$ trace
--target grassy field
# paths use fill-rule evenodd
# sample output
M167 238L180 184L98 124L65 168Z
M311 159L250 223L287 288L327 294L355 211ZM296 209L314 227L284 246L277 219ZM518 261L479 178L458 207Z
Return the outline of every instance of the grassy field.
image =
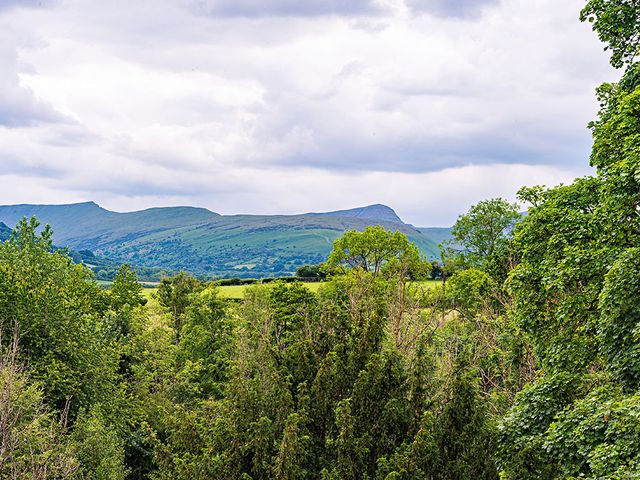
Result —
M238 286L223 286L217 287L221 297L238 300L244 298L244 292L248 285L242 285ZM415 283L426 288L434 288L442 283L440 280L428 280ZM323 283L320 282L310 282L305 284L306 287L313 292L317 292ZM143 291L145 298L149 299L153 293L158 289L156 288L144 288Z
M157 292L157 288L153 287L153 288L146 287L148 288L143 288L142 293L143 296L148 300L150 300L153 293Z
M225 298L238 299L242 299L244 296L244 291L247 286L222 286L218 288L221 296ZM428 280L426 281L416 282L420 285L427 288L434 288L439 285L441 285L441 281L437 280ZM323 283L319 282L311 282L309 283L305 283L306 287L313 292L317 292Z

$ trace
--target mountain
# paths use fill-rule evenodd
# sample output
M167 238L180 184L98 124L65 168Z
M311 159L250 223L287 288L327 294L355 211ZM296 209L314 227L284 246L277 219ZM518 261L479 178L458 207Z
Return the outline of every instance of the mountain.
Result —
M332 247L333 241L349 229L362 230L369 225L382 225L385 229L403 231L430 260L438 257L437 242L414 227L404 223L388 206L378 205L334 212L293 215L221 215L203 208L185 207L152 208L140 211L121 213L107 210L92 202L66 205L22 205L0 206L0 221L12 227L23 217L37 216L42 224L50 224L54 232L53 240L56 245L67 246L74 250L89 250L99 256L136 265L174 270L184 270L203 277L218 276L260 277L292 274L300 265L320 263L326 259Z
M0 222L0 242L6 241L10 238L12 230L6 225L2 222Z
M346 210L342 210L323 213L310 213L309 215L356 218L367 221L367 220L379 222L381 221L395 223L404 223L393 209L385 205L379 204Z
M424 235L432 240L438 245L439 245L444 241L452 239L452 227L419 227L418 230Z

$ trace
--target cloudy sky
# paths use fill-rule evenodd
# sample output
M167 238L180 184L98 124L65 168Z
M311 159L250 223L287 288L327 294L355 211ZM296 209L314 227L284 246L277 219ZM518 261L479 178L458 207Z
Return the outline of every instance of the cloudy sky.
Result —
M221 213L292 213L340 209L375 203L389 204L407 221L420 226L447 225L479 199L501 196L511 199L521 185L560 183L589 172L590 132L585 128L597 109L593 92L597 84L618 78L590 27L577 20L583 0L91 0L0 0L0 203L66 203L91 200L118 212L165 205L199 205Z

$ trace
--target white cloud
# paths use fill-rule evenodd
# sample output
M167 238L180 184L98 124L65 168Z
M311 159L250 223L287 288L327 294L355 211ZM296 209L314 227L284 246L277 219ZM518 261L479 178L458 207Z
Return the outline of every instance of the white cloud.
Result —
M73 179L22 177L14 175L0 175L0 183L8 186L0 194L0 203L19 203L46 202L60 203L93 200L107 208L119 211L127 211L154 206L187 205L202 206L223 214L251 213L256 214L293 214L314 211L328 211L382 202L392 206L404 220L417 226L450 226L457 216L482 199L502 197L515 202L515 193L521 186L541 184L549 186L569 182L575 177L590 173L588 168L572 170L555 167L514 164L510 165L489 165L449 168L440 171L416 174L380 172L357 173L331 172L306 168L257 170L245 168L232 169L195 176L189 172L176 172L161 168L152 176L147 176L145 163L128 162L125 170L116 174L103 167L98 177L90 180L91 190L86 188L86 180L92 172L80 167ZM158 194L163 184L170 181L181 187Z
M535 179L552 184L586 171L590 137L585 125L595 114L594 86L616 77L589 26L577 22L581 0L505 0L467 11L468 1L412 3L408 9L400 0L365 2L345 13L333 4L311 3L302 11L298 2L246 2L235 12L228 2L193 2L186 0L99 2L76 0L38 9L5 9L0 12L4 43L0 50L0 84L8 86L0 96L0 105L15 105L10 109L0 107L0 199L1 203L82 200L95 200L112 207L127 209L177 203L202 205L221 212L288 213L345 208L364 203L388 203L415 224L448 224L473 201L500 195L512 197L521 183Z

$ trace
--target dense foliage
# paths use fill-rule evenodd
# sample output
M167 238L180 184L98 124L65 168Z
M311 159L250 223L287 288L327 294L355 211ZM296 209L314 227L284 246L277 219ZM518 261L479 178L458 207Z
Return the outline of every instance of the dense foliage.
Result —
M614 65L627 65L622 81L598 88L601 110L593 125L595 175L550 189L541 187L523 188L518 195L528 211L521 219L518 207L498 198L481 202L459 217L441 266L427 262L403 234L374 227L338 238L326 264L304 268L300 274L326 278L317 294L293 280L248 285L241 303L220 298L217 285L180 274L163 280L148 301L132 267L121 265L109 291L99 287L87 267L74 264L67 251L52 251L50 228L40 229L36 219L24 219L0 246L0 479L196 479L441 480L452 479L640 479L640 67L636 64L638 1L590 0L583 14L612 49ZM430 274L444 279L435 289L414 281Z
M594 140L591 164L597 169L595 176L576 180L573 184L549 189L522 189L520 198L532 204L527 217L516 229L514 244L520 262L510 276L510 287L514 297L514 320L532 342L541 368L539 377L522 391L502 423L500 458L506 478L575 478L608 479L637 478L640 474L639 335L640 328L638 267L640 188L640 80L638 65L634 62L638 46L640 4L635 1L591 0L582 13L613 52L612 63L616 66L628 65L620 83L602 85L598 90L601 107L598 119L591 124Z
M57 464L71 478L185 478L321 479L370 478L497 478L497 467L492 455L497 440L496 415L514 395L522 372L507 346L519 342L513 332L494 342L508 323L500 307L479 298L491 288L479 270L451 282L450 294L409 282L413 269L424 271L431 267L403 237L381 230L350 234L347 239L374 253L382 240L389 253L370 272L358 264L333 275L316 295L300 283L277 282L250 286L241 305L220 299L216 287L183 274L163 280L150 303L146 303L134 271L125 264L107 292L98 287L88 271L61 252L50 252L50 229L37 234L37 221L22 221L10 240L0 245L0 307L3 333L2 393L8 395L6 416L20 416L20 422L9 422L2 439L25 435L31 446L27 456L17 447L3 455L2 472L26 471L49 451L55 451ZM476 296L472 301L458 293L471 289ZM34 406L23 409L23 395ZM39 429L47 429L47 437L40 441ZM58 472L40 478L57 478ZM345 246L337 241L336 253Z

